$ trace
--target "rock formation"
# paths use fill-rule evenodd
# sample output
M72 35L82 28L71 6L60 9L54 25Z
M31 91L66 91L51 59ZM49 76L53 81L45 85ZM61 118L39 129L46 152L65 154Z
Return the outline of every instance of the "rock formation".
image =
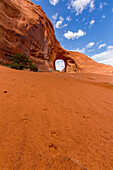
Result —
M0 0L0 55L0 59L6 62L11 55L18 53L24 53L30 57L34 62L36 64L37 64L40 70L50 70L55 69L55 60L58 59L63 59L65 63L66 67L66 69L65 67L66 72L74 72L80 70L78 71L89 72L102 72L102 70L107 74L111 73L113 69L111 66L107 66L102 64L99 64L95 62L88 57L80 53L67 51L61 47L55 36L53 26L51 22L47 17L40 6L33 3L29 0Z

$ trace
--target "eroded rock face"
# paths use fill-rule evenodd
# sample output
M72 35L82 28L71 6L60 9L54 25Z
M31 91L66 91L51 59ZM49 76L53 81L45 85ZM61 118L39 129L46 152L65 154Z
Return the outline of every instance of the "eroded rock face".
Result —
M19 0L1 0L0 3L0 18L1 16L0 25L0 57L7 61L8 57L9 57L13 54L20 53L24 53L29 56L30 56L34 63L38 64L39 68L40 69L44 70L53 69L54 67L54 60L60 56L61 54L64 59L66 63L67 59L66 58L67 54L66 50L62 49L54 34L54 29L52 24L43 11L41 7L34 4L30 1L26 0L17 1Z
M47 60L49 60L50 53L52 53L51 49L55 46L59 46L59 42L55 38L53 26L50 21L42 10L40 6L38 6L34 5L31 1L23 0L20 1L16 0L4 0L0 1L0 18L1 16L0 25L0 37L1 41L0 46L0 56L2 56L4 60L11 56L12 54L19 53L25 53L29 56L31 55L34 59L34 60L38 58L42 61L39 62L42 64ZM34 62L38 62L37 60Z
M61 47L55 36L53 26L51 22L47 17L40 6L36 5L29 0L0 0L0 53L0 57L5 63L11 55L19 53L24 53L30 57L38 67L41 70L51 70L55 68L55 60L58 59L63 59L65 63L66 67L65 70L68 72L74 72L79 70L85 71L89 71L87 70L94 71L90 69L93 66L94 70L98 67L100 67L104 68L106 66L102 66L99 64L90 59L86 56L80 53L72 52L67 51ZM110 68L112 71L111 67Z

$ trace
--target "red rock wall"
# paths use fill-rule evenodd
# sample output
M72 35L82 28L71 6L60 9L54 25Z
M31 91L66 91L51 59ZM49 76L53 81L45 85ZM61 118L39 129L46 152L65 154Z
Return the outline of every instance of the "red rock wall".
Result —
M18 53L24 53L30 57L34 62L36 64L37 64L40 70L49 70L54 69L54 63L56 59L62 59L65 61L66 65L66 71L69 72L80 71L90 72L94 72L100 70L105 69L111 73L112 67L103 65L101 65L95 62L88 57L80 53L67 51L61 47L55 36L53 26L51 22L47 17L40 6L36 5L29 0L0 0L0 58L5 62L7 62L7 59L12 55Z
M29 56L31 55L33 60L33 56L36 61L34 62L39 62L43 64L46 60L48 61L53 52L51 51L58 46L59 47L61 46L60 45L55 36L53 26L52 24L45 14L42 10L40 6L35 6L32 2L25 0L17 1L19 0L3 0L1 1L0 2L0 18L1 16L0 23L0 57L4 59L5 60L13 54L18 53L25 53ZM39 59L38 61L36 60Z

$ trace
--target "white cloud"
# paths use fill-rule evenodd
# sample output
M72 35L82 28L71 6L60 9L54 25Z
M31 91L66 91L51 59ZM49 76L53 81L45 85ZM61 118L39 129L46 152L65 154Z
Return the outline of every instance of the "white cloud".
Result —
M82 19L82 23L83 22L86 20L85 17Z
M57 21L55 26L56 28L60 28L62 24L63 21L59 20L60 21Z
M107 46L106 45L104 42L104 44L100 44L99 46L99 50L100 49Z
M93 49L89 50L87 51L90 52L94 51L94 49Z
M99 43L98 41L96 45L100 44Z
M62 21L64 21L64 18L61 16L58 18Z
M69 40L71 39L74 40L76 38L77 39L84 36L85 34L86 36L86 32L81 31L83 30L78 30L78 32L76 32L68 31L68 32L64 34L64 37Z
M68 26L68 24L65 24L61 27L63 28Z
M71 21L71 17L69 15L68 17L67 15L66 20L70 22Z
M51 17L53 21L53 23L55 23L57 19L58 15L58 13L55 14L51 16Z
M98 42L97 43L96 45L98 45L103 42L102 41L102 40Z
M105 6L107 6L107 3L103 2L105 3L100 3L99 9L100 8L101 9Z
M55 6L59 1L60 0L49 0L50 4Z
M91 13L94 9L95 11L95 8L94 1L91 1L90 6L90 11Z
M106 16L104 15L102 16L103 20Z
M107 49L110 50L108 49L113 49L113 46L108 46Z
M94 46L96 44L94 42L90 42L90 43L86 45L86 48L90 48Z
M101 53L93 55L91 58L99 62L100 63L108 64L113 66L113 48L107 48L109 49ZM112 45L111 47L113 47Z
M61 15L59 18L60 20L56 22L55 27L58 28L62 28L67 26L67 24L62 25L64 20L64 19Z
M113 66L113 58L106 58L108 59L100 60L99 63L102 63ZM112 57L113 57L113 56L112 55Z
M81 48L77 48L75 51L82 53L85 53L86 48L85 50L85 48L79 49Z
M68 4L68 9L73 9L76 13L76 15L79 15L81 13L83 13L81 12L89 6L90 8L90 12L95 9L94 0L70 0L70 2Z
M95 20L91 20L90 22L90 26L92 26L95 22Z
M86 49L84 48L79 49L81 48L79 48L75 48L77 49L68 49L66 50L76 52L85 53Z
M103 4L101 3L99 7L100 7L101 10L103 8Z

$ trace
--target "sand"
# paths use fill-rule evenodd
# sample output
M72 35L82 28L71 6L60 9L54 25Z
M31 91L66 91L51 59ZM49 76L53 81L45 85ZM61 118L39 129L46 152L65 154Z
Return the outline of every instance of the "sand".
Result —
M54 73L36 73L25 71L19 71L0 66L0 169L3 170L73 170L109 170L113 169L113 88L108 85L112 77L95 74L76 73L78 74Z

